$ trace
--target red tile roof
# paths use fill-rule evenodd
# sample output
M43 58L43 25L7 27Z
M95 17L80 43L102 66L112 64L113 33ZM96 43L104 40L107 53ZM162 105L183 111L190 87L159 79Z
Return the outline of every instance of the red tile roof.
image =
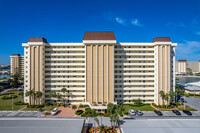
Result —
M158 37L154 38L152 42L171 42L171 41L170 37Z
M85 32L83 40L116 40L114 33L115 32Z
M178 60L178 62L187 62L187 60Z
M12 54L12 56L20 56L20 54Z
M39 37L33 37L29 38L28 42L43 42L47 43L47 40L45 38Z

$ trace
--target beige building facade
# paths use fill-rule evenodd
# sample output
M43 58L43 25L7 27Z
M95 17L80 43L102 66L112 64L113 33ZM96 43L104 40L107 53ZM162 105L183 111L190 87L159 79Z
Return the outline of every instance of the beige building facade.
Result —
M175 65L176 67L176 74L181 74L192 73L196 74L194 73L200 73L200 61L194 62L189 62L186 60L178 60L178 63L177 61Z
M10 69L10 73L13 75L17 73L18 73L20 78L23 78L24 76L24 56L22 56L19 54L12 54L12 56L10 56L10 65L11 65Z
M150 103L163 104L159 94L160 89L166 92L174 90L175 82L175 49L176 43L172 43L169 37L160 37L154 38L152 42L148 43L118 43L113 32L86 32L82 43L49 43L43 38L29 38L28 43L23 43L24 49L24 83L25 93L29 90L40 91L44 94L40 99L40 103L49 102L61 102L65 99L73 104L86 104L95 109L106 109L106 105L110 102L115 103L129 103L136 99L140 98L145 103ZM58 94L64 95L62 99L51 97L50 94L53 91ZM35 100L25 96L24 100L28 103L32 103L36 102ZM68 91L67 94L63 94L60 90L65 87Z

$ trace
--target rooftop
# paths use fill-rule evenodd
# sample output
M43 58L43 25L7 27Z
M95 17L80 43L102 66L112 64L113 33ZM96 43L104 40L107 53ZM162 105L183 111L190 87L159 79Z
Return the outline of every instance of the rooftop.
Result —
M45 38L39 37L33 37L29 38L28 42L43 42L47 43L47 40Z
M171 41L170 37L158 37L154 38L152 42L171 42Z
M116 40L114 33L115 32L85 32L83 40Z

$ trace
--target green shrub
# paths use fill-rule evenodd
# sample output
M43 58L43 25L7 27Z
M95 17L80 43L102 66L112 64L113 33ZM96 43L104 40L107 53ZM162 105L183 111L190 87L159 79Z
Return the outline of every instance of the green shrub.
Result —
M83 113L82 112L81 117L90 117L91 115Z
M129 115L128 111L127 111L123 113L126 115Z
M86 107L88 108L85 108L85 112L90 113L92 113L92 111L90 107Z
M46 106L48 106L51 105L47 102L46 101L44 105Z
M158 107L155 103L152 103L153 106Z
M43 110L42 106L41 108L40 106L39 111L42 112Z
M81 104L80 103L79 108L83 108L85 107Z
M122 112L119 112L120 117L123 117L124 116Z
M28 103L25 103L21 101L17 101L19 102L14 102L15 105L28 105Z
M104 117L110 117L110 114L107 113L102 116Z
M19 97L16 95L6 95L2 97L2 101L3 100L13 99Z
M83 110L78 110L74 113L77 115L81 115L83 112Z
M62 103L60 103L60 106L64 106L64 104Z

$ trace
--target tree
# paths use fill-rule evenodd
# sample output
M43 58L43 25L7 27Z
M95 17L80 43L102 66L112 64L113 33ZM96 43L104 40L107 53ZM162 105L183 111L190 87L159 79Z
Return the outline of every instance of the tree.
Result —
M95 126L95 122L96 120L97 124L99 124L99 120L97 118L97 114L95 110L93 108L92 112L91 117L93 117L94 121L93 119L93 124L94 132L96 132Z
M24 101L24 92L22 90L21 93L20 91L18 95L22 97L22 101Z
M133 99L133 102L138 105L142 104L142 100L139 98L137 99Z
M41 91L37 91L36 93L37 101L38 106L40 104L40 99L42 95L43 95ZM39 101L39 104L38 103Z
M4 87L2 86L0 86L0 92L4 91Z
M159 93L162 99L163 104L164 106L165 94L165 93L162 89Z
M35 98L34 100L35 92L32 90L30 90L26 92L25 95L28 96L29 96L30 104L30 105L34 104Z
M50 95L48 95L52 98L56 98L57 96L56 92L54 91L50 91Z
M17 88L18 87L19 79L19 74L17 73L13 75L11 73L12 80L11 78L11 83L10 84L12 88Z
M62 97L62 96L59 92L56 96L56 97L60 102L60 100Z
M107 107L107 111L112 115L114 111L115 106L114 105L113 103L108 103Z
M170 102L174 101L175 93L175 92L170 90L169 92Z
M73 110L77 109L76 105L73 105L72 108Z
M64 99L63 100L65 105L65 99L66 95L64 94L68 91L67 90L66 88L62 88L61 91L64 95L63 96Z
M169 94L167 92L165 95L166 107L166 109L168 104L169 98Z

